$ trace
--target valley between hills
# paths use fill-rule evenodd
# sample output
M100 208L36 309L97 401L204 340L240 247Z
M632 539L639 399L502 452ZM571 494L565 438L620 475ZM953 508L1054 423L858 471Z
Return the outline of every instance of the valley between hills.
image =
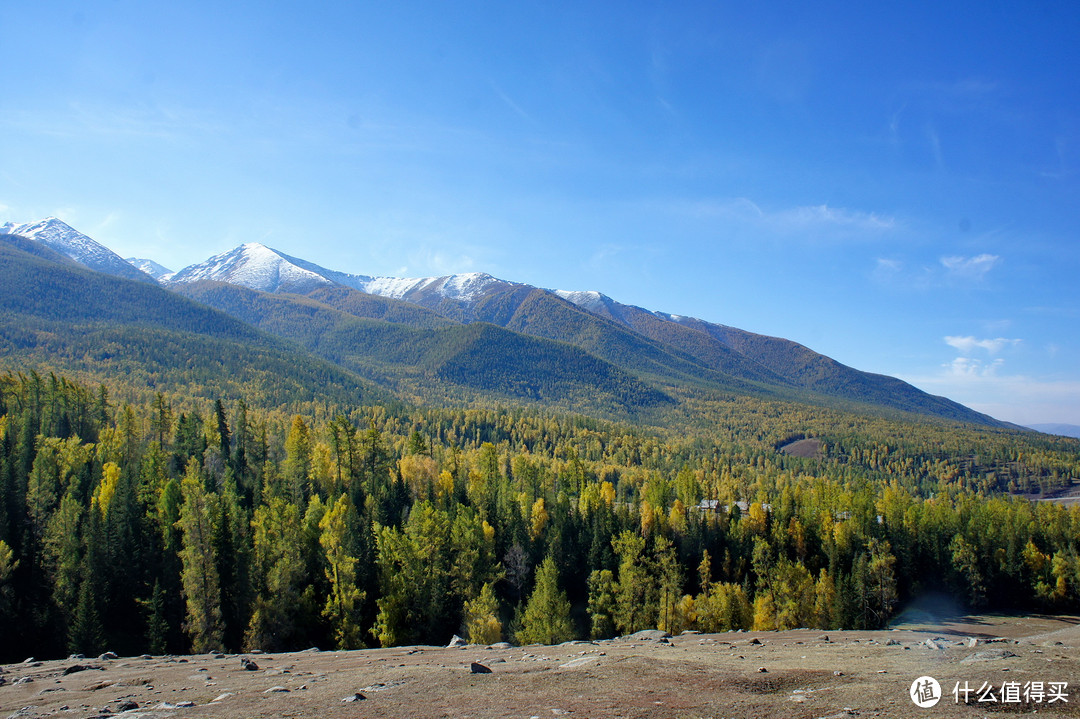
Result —
M401 281L332 271L259 245L246 245L174 274L123 258L55 219L4 228L0 243L0 706L15 716L621 716L922 716L907 690L924 673L952 684L1059 682L1076 678L1080 592L1080 506L1068 500L1080 487L1080 440L1017 428L892 378L858 371L791 341L616 302L599 293L547 290L477 274ZM928 594L944 595L955 610L928 620L907 614ZM1067 704L998 702L994 708L1075 715L1080 696ZM988 713L987 702L959 705L946 696L935 711L949 717Z

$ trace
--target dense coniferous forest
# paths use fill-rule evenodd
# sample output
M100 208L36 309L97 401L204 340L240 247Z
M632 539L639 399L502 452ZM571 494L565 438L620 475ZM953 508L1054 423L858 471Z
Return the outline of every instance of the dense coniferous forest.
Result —
M1005 429L981 428L898 415L869 417L832 409L733 395L681 396L662 426L621 424L544 408L428 409L396 403L348 404L339 393L311 402L275 402L263 386L218 399L135 388L142 384L87 385L49 372L0 375L0 661L111 650L122 654L444 643L457 633L472 641L558 642L577 637L604 637L645 629L880 628L924 591L945 591L971 610L1077 611L1080 607L1080 508L1036 499L1069 487L1080 475L1080 441ZM811 450L799 458L784 449L799 439Z

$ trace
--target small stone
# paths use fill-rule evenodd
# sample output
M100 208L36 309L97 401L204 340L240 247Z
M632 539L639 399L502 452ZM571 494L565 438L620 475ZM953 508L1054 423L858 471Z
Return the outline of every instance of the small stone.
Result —
M289 692L290 690L285 687L281 686L274 686L264 691L263 693L274 693Z
M768 671L766 667L759 667L757 671L760 673L767 673L767 671Z
M213 699L211 703L220 702L225 700L235 695L230 692L226 692Z
M817 638L820 641L829 642L830 640L829 636L827 635L822 635Z
M491 673L492 670L488 667L482 664L475 662L471 662L470 669L471 673L476 674L484 674Z
M751 645L760 645L763 643L756 636L747 642Z
M144 654L139 656L139 658L145 660L149 660L153 659L153 656L149 654Z
M241 657L241 665L244 670L249 671L257 671L259 668L257 664L253 661L245 657Z
M834 676L842 676L844 675L842 671L838 670L835 670L833 673Z
M458 635L454 635L448 644L446 648L461 648L467 645L466 641Z
M176 705L177 708L192 708L196 706L195 702L188 700L185 701L177 702Z
M131 711L140 707L137 702L130 700L120 702L117 708L119 712Z
M28 676L24 676L14 682L15 685L21 685L29 683L33 683L34 679Z
M110 660L114 660L118 659L118 656L115 652L107 651L99 656L99 660L105 661Z
M358 692L349 696L342 698L340 702L347 703L365 700L366 696L363 694Z
M21 663L26 664L30 664L35 662L35 658L31 656L27 658Z

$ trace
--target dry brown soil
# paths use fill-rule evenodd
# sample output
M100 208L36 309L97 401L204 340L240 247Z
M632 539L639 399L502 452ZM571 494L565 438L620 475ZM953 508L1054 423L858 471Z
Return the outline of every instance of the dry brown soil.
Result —
M424 646L354 651L247 655L259 668L244 670L240 655L34 661L4 666L0 691L0 718L120 716L166 718L314 717L512 717L544 719L602 717L980 717L1036 712L1053 716L1080 716L1080 617L980 616L928 624L909 623L887 631L835 631L805 630L677 636L669 640L634 637L554 646L445 648ZM1068 682L1067 702L978 703L975 693L986 682L999 692L1004 682ZM937 707L921 709L907 695L913 681L924 674L938 679L944 695ZM957 703L952 688L966 681L972 690L971 703ZM472 673L473 661L490 668L490 673ZM75 665L89 668L64 675Z

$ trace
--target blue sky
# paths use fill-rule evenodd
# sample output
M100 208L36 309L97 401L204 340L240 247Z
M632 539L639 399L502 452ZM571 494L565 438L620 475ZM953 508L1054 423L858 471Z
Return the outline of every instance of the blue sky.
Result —
M374 275L422 276L474 270L550 288L599 290L621 301L793 339L859 369L890 374L1009 421L1080 423L1080 244L1080 82L1080 5L1071 2L901 3L507 3L133 2L0 3L0 223L56 215L122 254L152 258L175 269L252 240L335 269Z

